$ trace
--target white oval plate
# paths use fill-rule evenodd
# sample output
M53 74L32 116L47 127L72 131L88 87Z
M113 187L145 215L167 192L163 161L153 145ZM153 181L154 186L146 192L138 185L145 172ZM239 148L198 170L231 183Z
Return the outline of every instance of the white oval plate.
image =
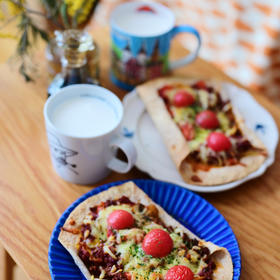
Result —
M126 95L123 101L124 107L124 117L122 125L122 132L125 137L131 138L137 150L138 156L136 166L141 170L148 173L153 178L174 183L193 191L202 192L220 192L234 188L247 181L262 175L266 170L275 160L275 151L279 137L278 130L275 122L270 113L263 108L247 91L229 83L224 83L223 86L227 92L232 102L233 106L237 107L245 120L247 126L255 132L265 145L268 151L268 157L260 168L243 179L222 185L202 186L188 184L182 179L169 155L167 150L159 134L150 117L146 111L143 103L134 90Z

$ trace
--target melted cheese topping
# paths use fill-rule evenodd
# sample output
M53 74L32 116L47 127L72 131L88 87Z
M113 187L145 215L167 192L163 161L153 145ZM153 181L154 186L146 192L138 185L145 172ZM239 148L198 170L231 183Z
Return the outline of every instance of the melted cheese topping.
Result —
M155 258L144 253L141 244L145 234L153 229L160 228L167 231L163 226L152 221L148 214L146 213L147 207L144 208L143 212L140 212L137 204L133 206L128 204L121 204L123 205L110 206L100 211L96 220L94 221L90 219L90 215L84 219L91 227L91 234L95 237L93 241L88 243L88 247L94 247L102 242L104 244L103 251L115 259L119 259L119 264L122 264L125 272L129 272L133 279L144 280L156 280L160 276L164 277L168 269L176 265L183 265L187 266L192 270L194 274L202 270L202 268L207 266L207 264L195 250L187 248L183 241L183 233L181 229L175 228L173 232L170 235L173 241L173 248L170 254L163 258ZM136 227L128 229L114 230L114 234L107 238L107 219L111 212L118 209L122 209L131 213L134 218ZM110 249L110 246L114 246L115 250L114 254Z

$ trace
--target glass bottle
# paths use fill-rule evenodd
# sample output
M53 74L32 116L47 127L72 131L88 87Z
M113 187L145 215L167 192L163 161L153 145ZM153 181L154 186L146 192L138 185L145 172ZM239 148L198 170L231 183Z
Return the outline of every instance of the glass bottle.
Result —
M45 55L47 62L47 66L48 82L51 83L54 78L57 74L61 72L61 60L62 54L63 56L62 49L57 45L56 38L54 37L52 38L51 38L46 47L45 54Z
M99 51L97 46L90 35L87 32L78 30L67 30L65 31L55 31L55 39L58 46L62 49L61 66L62 68L61 73L58 73L53 80L48 88L48 97L52 95L57 93L59 89L69 85L76 84L99 84Z

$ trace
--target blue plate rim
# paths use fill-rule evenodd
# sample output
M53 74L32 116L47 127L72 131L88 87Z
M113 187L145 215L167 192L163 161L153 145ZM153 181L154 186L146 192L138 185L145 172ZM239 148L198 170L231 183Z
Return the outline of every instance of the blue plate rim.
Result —
M199 195L187 189L173 183L158 180L148 179L129 179L127 180L121 180L108 183L99 186L89 191L81 196L72 203L66 209L62 214L56 223L51 235L49 243L48 252L48 262L51 279L54 279L53 271L51 262L52 244L54 240L58 240L58 236L60 231L61 226L62 226L68 217L70 213L75 208L82 202L91 196L95 195L114 186L117 186L124 183L129 181L133 181L137 186L137 183L141 184L146 182L151 183L157 183L162 184L166 187L170 186L181 189L187 193L191 193L193 196L198 198L207 203L209 207L221 217L226 225L231 234L234 239L236 247L234 266L234 270L233 279L238 280L240 279L242 265L241 260L241 254L239 244L237 239L232 229L227 221L221 213L209 202L205 199ZM232 260L233 260L233 256L231 254ZM177 221L179 220L175 218ZM235 272L236 274L234 278ZM179 221L181 223L183 222Z

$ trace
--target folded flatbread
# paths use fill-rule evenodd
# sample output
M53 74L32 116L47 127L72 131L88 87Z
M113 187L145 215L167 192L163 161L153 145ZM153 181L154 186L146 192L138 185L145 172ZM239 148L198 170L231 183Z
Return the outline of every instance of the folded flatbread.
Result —
M162 78L150 81L137 87L137 92L144 103L148 112L164 141L170 155L183 179L188 183L200 185L214 185L223 184L243 178L259 168L265 160L267 156L266 149L261 141L246 125L238 111L230 102L229 98L221 82L206 81L207 88L203 89L197 88L196 84L198 80L179 77L173 77L169 78ZM206 144L207 134L211 132L204 130L197 127L194 120L186 118L186 122L190 122L198 132L199 141L195 138L189 142L184 136L178 124L170 114L170 109L158 92L166 87L172 96L177 89L184 89L187 91L191 91L199 105L196 102L191 108L199 108L204 105L204 109L209 109L213 110L226 121L226 114L230 114L234 120L232 124L227 127L223 127L225 133L229 135L231 141L235 141L233 146L241 150L248 149L243 152L237 151L238 159L234 158L236 154L232 156L231 162L224 153L215 153L208 148ZM210 97L214 94L225 104L222 108L215 108L215 105L209 106ZM175 114L179 110L175 108ZM212 165L211 160L216 162ZM179 108L181 114L183 109ZM217 161L223 162L223 164L218 163ZM171 110L175 107L171 105ZM206 153L210 153L211 157Z

